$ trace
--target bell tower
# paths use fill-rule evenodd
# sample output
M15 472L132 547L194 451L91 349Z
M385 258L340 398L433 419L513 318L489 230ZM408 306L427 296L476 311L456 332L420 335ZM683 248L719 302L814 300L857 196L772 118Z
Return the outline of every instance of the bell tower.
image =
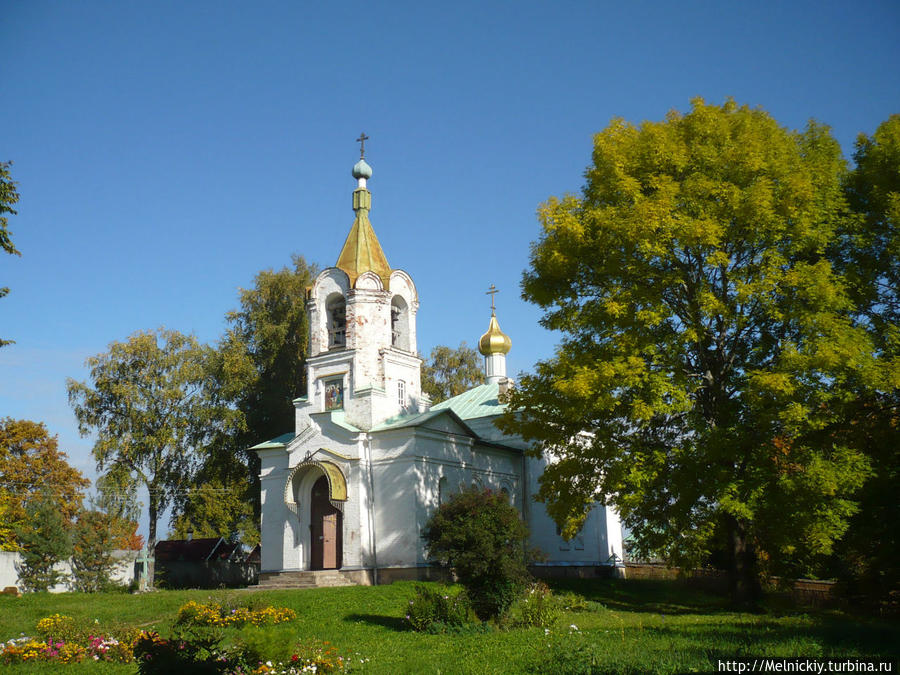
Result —
M361 144L361 157L351 171L358 184L351 197L355 218L335 265L322 271L308 291L307 302L310 330L310 354L307 362L308 386L307 399L297 399L297 433L309 423L308 414L331 412L343 415L343 420L362 430L368 430L389 417L425 411L431 402L421 394L421 361L417 353L416 336L417 290L411 278L405 271L391 268L368 217L373 199L366 183L374 173L364 157L364 144L368 137L362 134L358 140Z

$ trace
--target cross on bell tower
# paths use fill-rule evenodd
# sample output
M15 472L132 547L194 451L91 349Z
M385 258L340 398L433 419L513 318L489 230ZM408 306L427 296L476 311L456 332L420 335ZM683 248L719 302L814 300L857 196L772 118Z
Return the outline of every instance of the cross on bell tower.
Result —
M366 140L369 140L369 138L364 132L360 134L360 137L355 140L361 144L360 153L360 159L364 159L364 153L365 149L364 146Z

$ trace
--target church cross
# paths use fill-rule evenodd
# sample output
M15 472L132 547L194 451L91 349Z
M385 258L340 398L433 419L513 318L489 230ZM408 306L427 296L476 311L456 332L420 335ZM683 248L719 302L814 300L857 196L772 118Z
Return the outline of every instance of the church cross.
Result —
M364 147L365 141L370 138L363 132L356 141L361 143L361 154L360 156L362 160L364 157Z
M485 293L491 295L491 302L492 314L495 310L494 295L500 291L491 283L490 290Z

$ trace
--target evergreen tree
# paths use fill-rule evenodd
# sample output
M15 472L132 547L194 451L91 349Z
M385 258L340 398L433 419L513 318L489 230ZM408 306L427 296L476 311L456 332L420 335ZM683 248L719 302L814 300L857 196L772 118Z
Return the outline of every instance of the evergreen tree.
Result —
M21 549L21 560L17 567L19 578L26 591L46 591L67 579L67 574L56 569L56 565L69 557L72 550L72 544L68 523L60 511L55 496L48 492L39 492L31 497L25 507L26 519L16 527L16 533Z
M82 592L98 592L112 586L111 575L117 561L113 554L120 537L114 518L107 514L97 510L81 510L73 529L71 562L73 588Z

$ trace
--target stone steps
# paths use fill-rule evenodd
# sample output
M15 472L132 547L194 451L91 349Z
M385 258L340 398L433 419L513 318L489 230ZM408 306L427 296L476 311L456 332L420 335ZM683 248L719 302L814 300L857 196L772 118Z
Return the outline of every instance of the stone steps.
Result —
M284 589L299 589L346 586L356 585L355 581L347 575L338 570L317 570L315 571L296 571L260 573L258 585L254 588L261 590Z

